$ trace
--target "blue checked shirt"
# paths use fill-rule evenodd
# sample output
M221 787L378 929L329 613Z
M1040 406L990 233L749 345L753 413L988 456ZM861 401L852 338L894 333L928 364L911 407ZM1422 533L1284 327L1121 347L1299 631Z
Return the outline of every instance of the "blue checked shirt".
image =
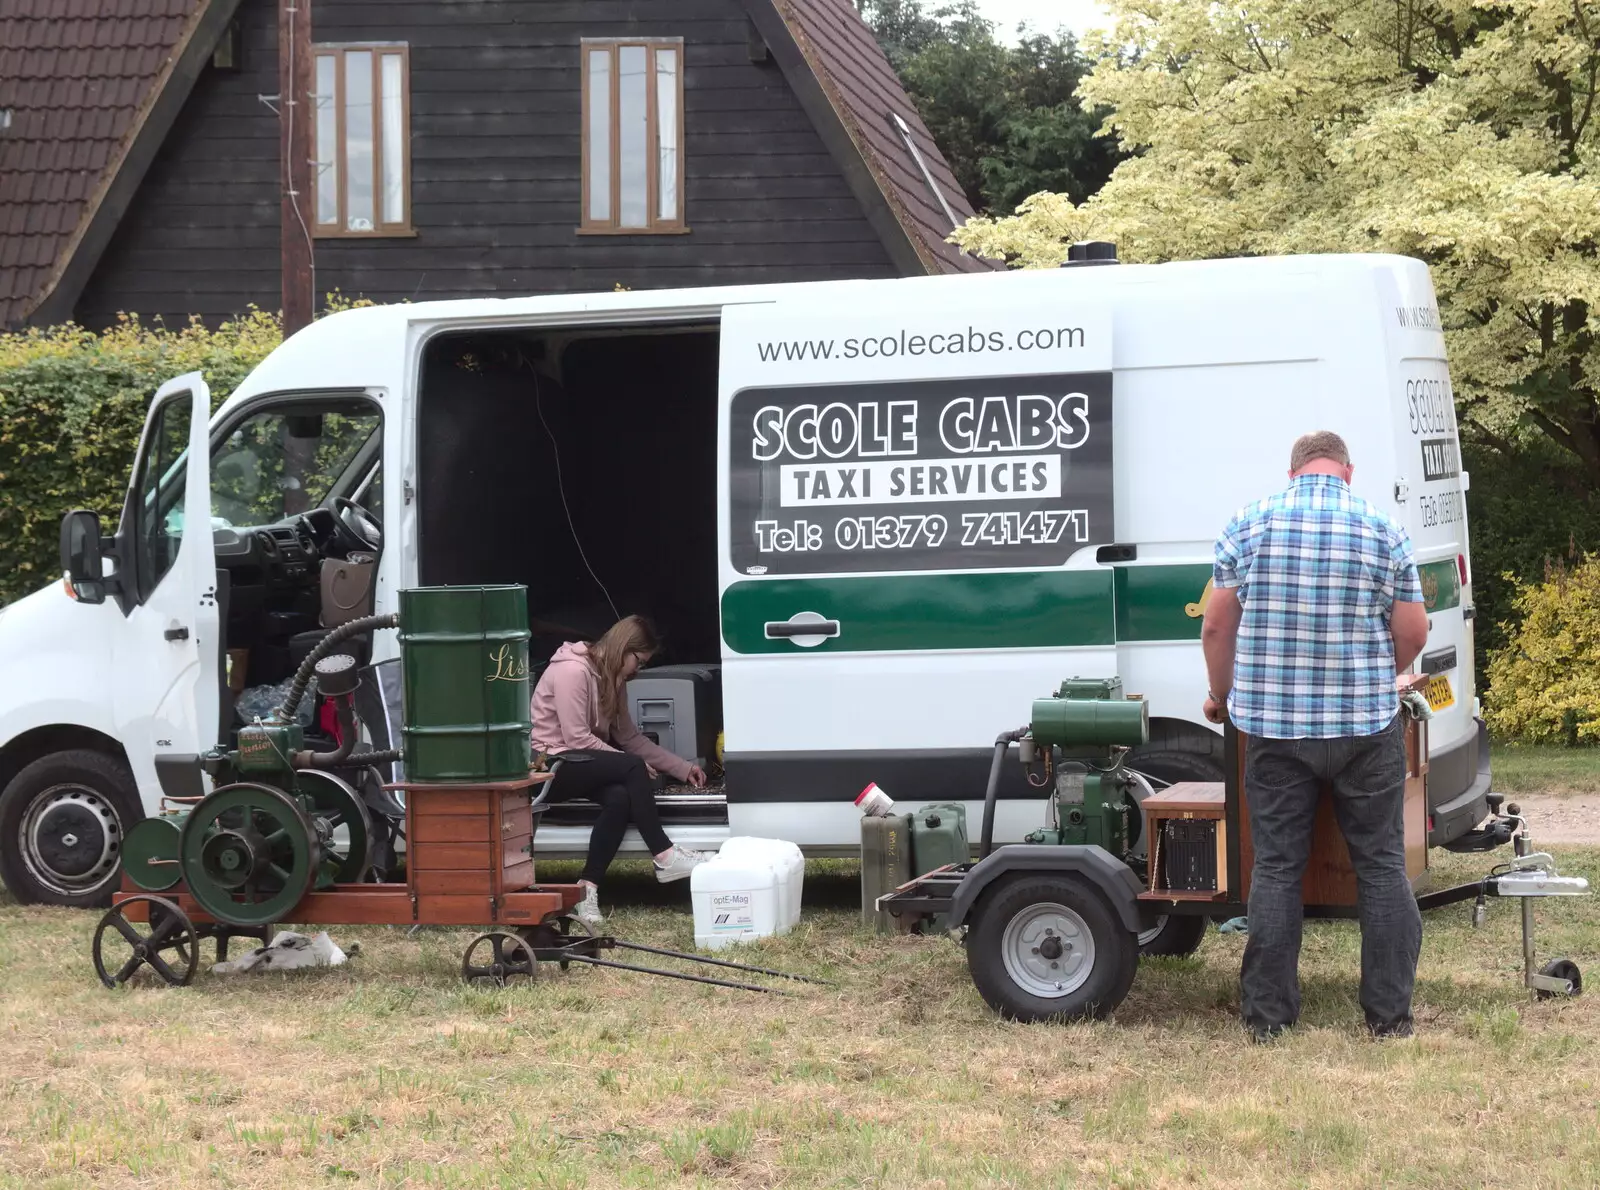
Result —
M1285 491L1244 508L1230 521L1215 544L1214 587L1236 589L1242 608L1229 712L1236 725L1248 734L1273 739L1329 738L1372 735L1387 727L1399 709L1390 619L1394 602L1422 602L1423 596L1411 544L1405 531L1334 476L1312 475L1296 477Z

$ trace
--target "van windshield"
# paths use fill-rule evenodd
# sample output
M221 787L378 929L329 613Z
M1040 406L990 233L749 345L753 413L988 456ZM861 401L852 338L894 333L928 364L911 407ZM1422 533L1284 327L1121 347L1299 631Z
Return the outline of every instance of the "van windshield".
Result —
M257 526L276 523L318 507L336 492L348 492L354 477L346 478L353 466L371 462L360 457L379 431L380 415L368 404L347 402L336 407L323 403L313 406L276 406L261 410L237 425L214 449L211 464L212 513L215 527Z

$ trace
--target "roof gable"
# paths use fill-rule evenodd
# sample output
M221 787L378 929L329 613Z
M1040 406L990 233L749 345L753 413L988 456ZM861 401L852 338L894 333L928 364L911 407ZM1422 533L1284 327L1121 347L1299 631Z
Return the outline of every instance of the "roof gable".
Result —
M0 327L18 324L39 309L71 267L135 142L148 131L159 141L167 129L148 126L180 57L212 4L211 0L11 0L0 19L0 111L9 111L9 128L0 128Z
M851 0L746 0L752 16L771 43L773 31L787 38L821 88L828 110L813 113L813 121L836 123L871 178L880 205L885 203L925 272L989 271L998 263L968 255L946 241L951 231L974 213L964 193L877 40ZM779 61L805 101L803 89L780 52ZM779 26L764 18L763 8L778 18ZM857 194L866 203L872 196Z

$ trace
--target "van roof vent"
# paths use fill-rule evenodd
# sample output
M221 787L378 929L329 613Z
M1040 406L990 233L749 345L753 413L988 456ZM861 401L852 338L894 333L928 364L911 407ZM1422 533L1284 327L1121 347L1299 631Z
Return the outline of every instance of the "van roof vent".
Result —
M1116 244L1106 241L1082 241L1069 246L1067 259L1061 267L1074 267L1082 265L1105 265L1118 263Z

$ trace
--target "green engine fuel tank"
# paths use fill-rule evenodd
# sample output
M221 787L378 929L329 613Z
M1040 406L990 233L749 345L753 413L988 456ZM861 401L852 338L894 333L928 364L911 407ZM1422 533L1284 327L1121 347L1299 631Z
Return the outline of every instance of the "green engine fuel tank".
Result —
M412 588L400 592L400 634L404 704L402 728L407 779L422 782L483 782L526 777L530 764L531 717L526 587L519 585Z
M1061 694L1051 698L1035 700L1032 707L1031 730L1034 741L1041 745L1073 749L1123 747L1136 747L1149 741L1149 714L1147 700L1122 698L1119 681L1100 684L1105 693L1088 693L1088 682L1064 682Z

